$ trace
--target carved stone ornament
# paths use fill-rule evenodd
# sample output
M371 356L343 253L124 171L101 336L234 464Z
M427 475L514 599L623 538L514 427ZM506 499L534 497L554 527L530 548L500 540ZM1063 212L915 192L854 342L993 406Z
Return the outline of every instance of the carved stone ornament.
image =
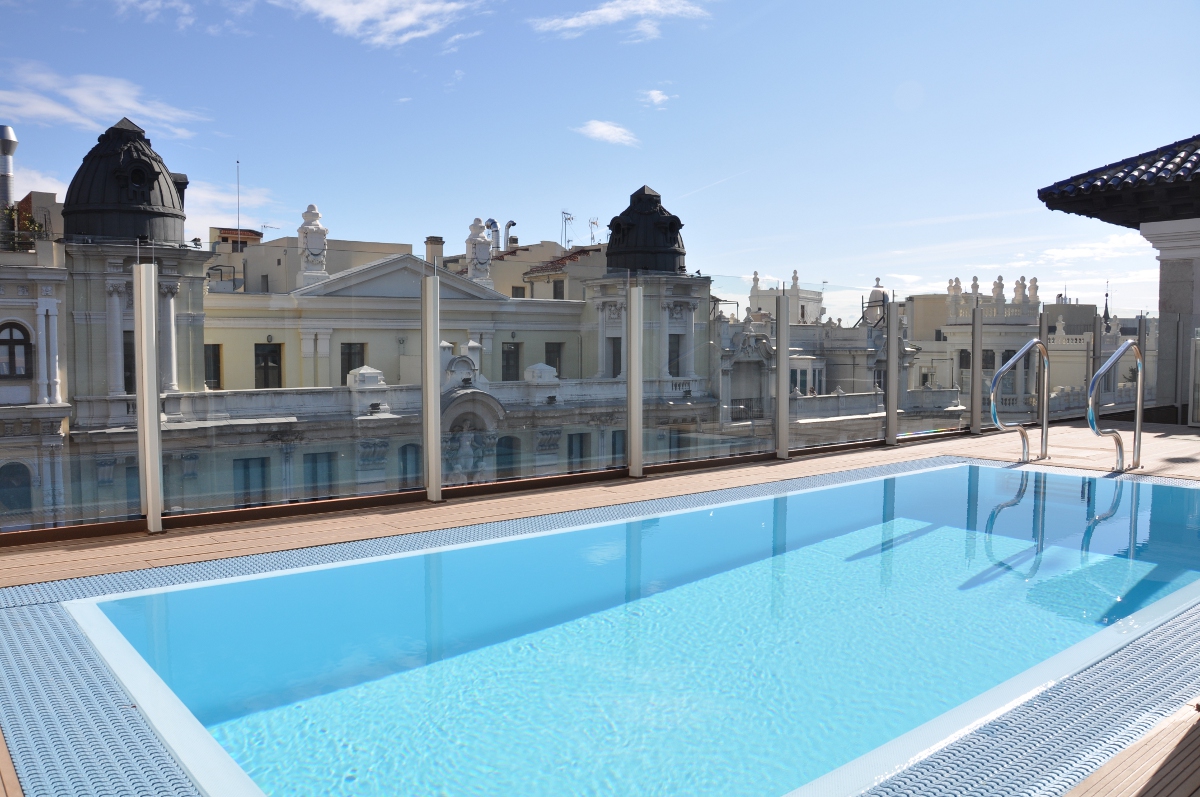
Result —
M328 230L319 222L322 216L315 204L310 204L302 214L304 222L298 229L299 246L302 257L302 265L305 270L321 271L325 270L328 245Z
M486 228L480 218L475 218L469 227L470 233L466 240L466 255L468 263L468 278L474 280L485 280L490 279L491 243L485 233Z
M605 308L606 318L609 320L620 320L623 316L626 305L624 302L614 302L612 303L606 303Z
M173 297L177 296L180 288L180 282L159 282L159 292L162 297Z

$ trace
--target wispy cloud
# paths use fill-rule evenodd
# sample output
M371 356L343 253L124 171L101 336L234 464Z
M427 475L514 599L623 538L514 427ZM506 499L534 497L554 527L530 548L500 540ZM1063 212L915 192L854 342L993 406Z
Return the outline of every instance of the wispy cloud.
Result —
M188 237L198 237L207 242L209 227L232 227L237 221L238 199L237 186L230 184L219 184L193 180L186 191L186 233ZM241 224L243 228L254 228L269 220L262 211L276 205L274 198L268 189L242 185L240 194ZM299 226L299 210L295 215Z
M22 198L31 191L48 192L56 194L60 200L64 197L68 184L57 178L35 170L17 166L14 171L14 188L16 198Z
M152 21L158 18L161 14L173 12L176 16L176 24L178 28L182 29L191 25L196 19L192 5L184 0L115 0L119 12L123 14L136 14L146 21Z
M709 13L699 6L687 0L608 0L594 9L566 16L529 20L536 31L557 34L565 38L579 37L591 29L637 20L630 37L636 41L645 41L657 38L662 34L659 26L661 20L672 18L683 18L696 19L708 17Z
M449 54L459 51L458 43L481 35L483 33L482 29L468 33L462 33L456 34L448 38L445 43L442 52L443 55Z
M478 0L268 0L272 5L295 10L312 15L323 21L331 24L336 32L379 46L400 46L414 39L435 35L460 18L464 12L478 5Z
M594 120L590 120L580 127L573 130L587 137L603 142L628 146L634 146L638 145L638 140L634 134L626 128L613 122Z
M158 129L177 137L186 138L194 134L183 124L204 119L198 114L144 97L141 86L122 78L96 75L61 76L39 64L25 64L11 72L13 89L0 91L0 115L16 121L46 124L64 124L88 130L102 130L125 116L150 129Z

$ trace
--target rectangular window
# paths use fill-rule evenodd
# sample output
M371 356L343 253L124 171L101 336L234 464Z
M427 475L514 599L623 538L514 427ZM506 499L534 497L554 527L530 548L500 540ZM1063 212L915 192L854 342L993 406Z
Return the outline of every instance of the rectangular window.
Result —
M959 352L959 368L962 370L969 370L971 367L971 351L967 349L961 349Z
M331 498L335 495L336 469L336 452L323 452L303 455L303 460L305 479L305 494L307 499L314 500Z
M680 377L680 354L683 336L680 334L670 334L668 342L668 372L671 377Z
M133 333L132 331L124 331L123 336L123 377L125 394L132 395L136 393L136 356Z
M222 390L221 358L221 344L204 344L205 386L212 390Z
M935 342L940 342L945 340L942 330L936 328L934 338Z
M250 507L263 505L267 503L267 473L269 458L257 458L233 459L234 497L235 507Z
M269 275L263 273L260 278L260 288L262 293L270 293Z
M613 430L611 433L611 454L610 465L614 467L624 466L626 463L626 430Z
M520 360L520 343L506 342L502 344L502 381L519 381L521 377Z
M983 350L982 367L985 370L994 370L996 366L995 357L995 351L991 350Z
M564 344L561 342L547 342L545 345L545 364L554 368L558 376L562 378L562 355Z
M605 373L611 378L618 378L622 372L622 339L619 337L609 337L606 353Z
M554 280L552 284L553 288L553 299L560 300L565 299L565 280Z
M347 382L347 374L352 370L365 366L365 350L366 344L360 343L340 343L341 370L341 385L345 386Z
M512 298L526 298L526 288L523 286L519 287L514 285L511 289Z
M796 376L793 387L801 394L804 395L808 393L808 386L807 382L808 372L807 370L792 371Z
M874 372L874 385L876 389L883 390L885 389L886 381L886 369L876 369Z
M254 344L255 368L255 389L282 388L282 366L281 343Z
M812 374L812 387L815 393L822 396L825 392L824 371L823 368L814 368Z
M568 434L568 472L577 472L585 470L589 467L591 434L587 433Z
M407 444L400 447L399 454L399 489L420 488L423 484L422 474L423 466L422 449L420 445L414 444Z

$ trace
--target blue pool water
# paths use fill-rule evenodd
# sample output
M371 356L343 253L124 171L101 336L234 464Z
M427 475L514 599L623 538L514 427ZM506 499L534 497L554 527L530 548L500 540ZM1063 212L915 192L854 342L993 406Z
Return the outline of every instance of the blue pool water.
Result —
M960 466L633 521L396 558L100 602L104 613L267 795L681 794L782 795L969 700L1196 579L1200 565L1200 490L993 468Z

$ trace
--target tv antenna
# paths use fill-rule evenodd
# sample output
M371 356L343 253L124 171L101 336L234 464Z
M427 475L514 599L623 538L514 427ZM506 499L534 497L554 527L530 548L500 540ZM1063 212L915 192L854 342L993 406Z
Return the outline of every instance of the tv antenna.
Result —
M263 232L263 236L265 239L265 233L266 229L279 229L279 227L272 225L265 224L261 224L260 226Z
M561 242L564 248L570 247L567 236L568 228L573 222L574 218L573 216L568 210L563 210L561 213L562 221Z
M590 241L591 246L596 244L596 233L599 227L599 218L595 217L589 219Z

